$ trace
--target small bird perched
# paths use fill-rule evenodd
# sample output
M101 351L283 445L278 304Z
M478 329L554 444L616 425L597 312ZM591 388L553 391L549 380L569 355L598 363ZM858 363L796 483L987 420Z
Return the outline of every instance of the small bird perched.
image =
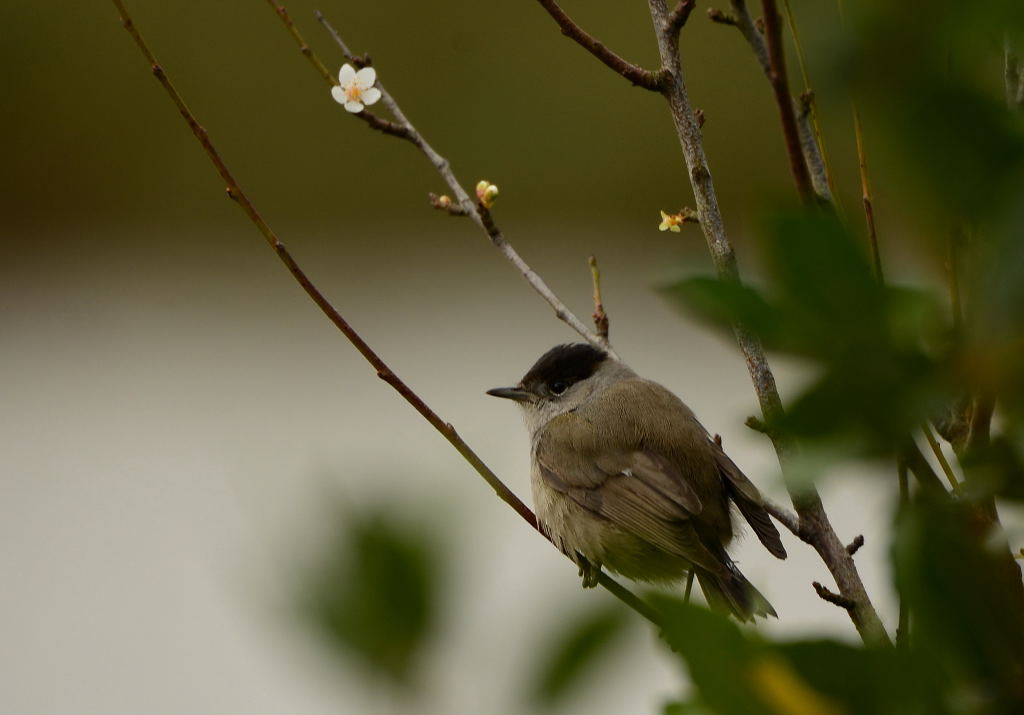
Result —
M787 558L779 534L764 508L761 493L724 452L683 402L662 386L645 379L603 351L586 344L559 345L543 355L516 386L491 389L488 394L516 401L522 409L531 442L531 487L540 526L553 543L578 564L584 587L595 587L602 566L636 581L676 582L693 570L710 606L745 621L757 616L778 615L768 601L751 585L728 556L726 548L734 533L730 502L736 506L769 552L781 559Z

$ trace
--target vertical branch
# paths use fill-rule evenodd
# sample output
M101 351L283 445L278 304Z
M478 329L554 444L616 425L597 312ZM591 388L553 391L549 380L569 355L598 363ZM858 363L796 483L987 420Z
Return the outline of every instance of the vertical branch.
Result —
M679 54L679 35L673 32L666 0L648 0L665 78L663 89L674 122L694 194L700 224L720 280L739 282L740 278L734 251L726 233L711 175L703 149L702 138L688 95ZM834 578L842 596L851 605L847 610L863 641L874 644L891 642L864 587L851 555L833 529L816 489L791 490L791 497L799 517L796 534L814 547ZM736 324L734 331L752 379L766 422L772 425L782 415L783 409L775 381L760 340L743 325ZM776 434L769 434L785 472L792 453L792 445ZM786 99L792 114L792 102L787 93ZM800 154L805 177L807 169ZM805 189L811 187L808 178Z
M794 105L792 112L795 116L799 143L814 192L824 202L834 204L831 173L821 131L814 108L814 97L804 65L795 23L790 12L789 21L797 48L797 54L804 80L805 89L798 104L790 97L788 101ZM731 13L725 13L716 9L709 9L708 14L711 21L736 27L749 45L760 68L773 87L776 74L773 69L764 35L754 22L744 0L730 0Z
M816 193L822 197L827 197L828 202L833 202L834 185L831 166L818 114L798 28L789 0L784 0L787 23L794 43L799 68L804 88L801 98L801 111L808 117L813 140L811 141L804 137L804 118L799 116L802 143Z
M789 92L781 30L781 20L774 0L762 0L766 42L770 69L769 77L778 109L791 170L799 195L807 203L813 202L814 195L809 172L802 151L792 98Z

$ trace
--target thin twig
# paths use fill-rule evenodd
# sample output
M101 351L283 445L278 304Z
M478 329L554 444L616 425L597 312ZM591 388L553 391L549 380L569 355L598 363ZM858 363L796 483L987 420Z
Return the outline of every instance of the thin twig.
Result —
M815 193L822 201L832 204L837 203L832 190L832 180L816 115L814 92L807 88L799 97L796 116L801 148L810 173L811 182Z
M730 5L732 12L728 14L717 12L707 11L713 21L734 26L738 29L754 53L755 58L765 75L770 76L771 69L765 38L754 22L744 0L730 0Z
M897 471L899 490L899 495L897 519L903 519L909 507L910 499L908 467L905 460L901 457L897 457ZM896 644L898 648L906 648L909 644L909 636L910 618L909 607L903 594L899 595L898 624L896 634Z
M959 491L960 485L952 469L950 464L926 421L921 427L923 433L931 449L954 493Z
M790 29L794 47L797 51L797 64L800 69L800 76L804 83L804 90L800 96L801 107L810 121L811 134L815 140L808 142L803 136L806 120L798 115L801 126L801 142L804 147L804 156L807 160L807 167L810 171L815 193L830 203L834 203L832 197L836 190L824 138L814 100L814 92L811 88L811 77L807 70L807 61L804 55L804 46L800 39L800 31L797 25L797 19L789 0L782 0L782 4L785 8L785 22Z
M793 106L793 99L789 92L781 30L781 22L774 0L762 0L763 17L770 70L769 77L778 109L791 170L798 193L804 201L810 203L815 196L808 169L801 146L797 124Z
M855 555L858 550L864 545L865 539L863 535L857 535L851 543L847 545L846 549L849 555L851 556Z
M589 329L558 297L545 282L522 258L507 240L494 222L488 210L472 199L452 172L449 161L438 153L422 136L407 118L395 100L378 79L375 85L381 92L381 101L395 119L394 124L383 119L370 124L376 128L397 127L397 131L385 131L409 141L423 153L438 172L454 195L455 200L467 216L485 232L493 245L515 266L531 286L552 308L557 318L563 321L590 343L618 358L608 342ZM306 44L288 16L274 0L267 0L302 50L305 46L304 54L316 65L323 66ZM317 18L339 47L346 58L354 61L355 57L337 32L321 13L317 12ZM354 115L366 121L374 116L365 110ZM332 85L337 82L328 74L328 80Z
M799 104L793 100L800 146L810 177L812 186L817 196L824 202L836 203L831 187L831 175L819 127L813 112L813 94L809 89L809 83L805 74L805 91L801 96ZM748 9L745 0L730 0L731 13L726 13L716 10L709 10L708 15L713 21L733 26L737 28L750 47L759 66L769 82L773 83L773 71L764 34L759 30Z
M430 191L428 198L431 204L434 208L445 212L453 216L467 216L465 209L459 204L453 201L446 195L438 195Z
M685 25L689 17L696 5L696 0L679 0L669 15L669 32L680 32Z
M848 611L853 609L855 604L849 599L833 592L826 588L821 583L814 581L812 585L818 596L824 600Z
M227 187L227 195L239 205L298 283L328 318L345 336L374 369L379 377L387 383L421 414L464 458L506 504L534 529L546 537L533 513L486 465L460 436L452 425L444 421L393 371L350 325L314 284L260 214L234 178L203 127L199 123L159 64L135 25L122 0L112 0L120 16L121 22L152 69L153 73L188 125ZM598 582L621 600L656 625L660 625L658 614L640 599L602 572Z
M873 209L873 199L867 166L866 154L864 146L863 134L858 106L853 101L852 111L860 180L862 192L862 201L875 275L880 282L884 279Z
M796 514L788 509L766 499L763 505L766 511L777 521L784 526L794 535L807 543L811 543L812 536L808 531L804 529L800 517Z
M898 456L901 462L915 477L921 487L933 495L944 496L948 495L939 478L911 438L908 436L906 441L898 452Z
M601 288L600 273L595 256L590 256L588 260L591 272L593 290L594 312L592 316L595 326L597 334L606 340L608 339L609 329L609 319L604 307L601 292Z
M540 4L556 22L565 36L573 40L615 72L628 80L634 85L656 92L661 92L663 79L658 73L652 72L626 60L612 51L585 31L570 18L554 0L537 0Z

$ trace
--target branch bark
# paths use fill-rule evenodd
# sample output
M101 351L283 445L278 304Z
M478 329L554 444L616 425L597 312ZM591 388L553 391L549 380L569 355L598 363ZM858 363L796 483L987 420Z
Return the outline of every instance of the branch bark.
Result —
M800 148L808 169L812 187L816 195L824 202L835 203L829 180L829 172L813 121L813 94L808 91L801 96L799 103L790 98L794 105ZM765 37L757 27L751 16L744 0L730 0L731 12L727 14L716 10L708 10L709 17L716 22L736 27L750 47L759 66L767 79L772 82L773 72Z
M633 84L655 92L661 92L662 77L657 74L628 61L609 49L602 43L585 31L570 18L554 0L538 0L541 5L561 28L562 34L574 41L615 72L625 78ZM677 8L675 20L681 26L689 13Z
M793 105L793 99L789 90L781 32L781 20L774 0L762 0L762 4L769 68L768 75L778 109L791 170L800 197L807 203L813 201L815 194L812 187L810 175L801 146L800 136Z

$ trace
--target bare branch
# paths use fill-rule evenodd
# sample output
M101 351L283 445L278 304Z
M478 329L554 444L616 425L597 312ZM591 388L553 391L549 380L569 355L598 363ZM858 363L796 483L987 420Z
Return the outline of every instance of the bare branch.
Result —
M662 61L662 74L666 77L665 92L688 171L700 221L719 280L739 282L740 278L733 248L726 234L714 186L703 148L702 139L689 99L680 59L678 34L668 32L670 26L666 0L648 0ZM849 610L851 619L864 641L870 643L890 643L889 638L867 594L853 560L832 527L816 490L810 488L790 492L799 520L773 506L769 512L800 538L814 547L836 581L842 596L854 604ZM783 412L782 403L762 345L757 337L743 325L735 324L734 332L745 359L767 424L774 424ZM786 473L793 446L782 435L769 435Z
M800 141L800 147L808 167L813 188L818 197L829 203L835 203L831 190L828 167L825 161L815 128L814 94L812 90L807 90L800 95L797 114L797 123Z
M853 609L855 604L851 600L831 591L818 582L813 582L812 584L818 596L824 600L837 606L845 609L849 611Z
M656 92L662 92L663 79L659 74L645 69L626 60L612 51L585 31L571 19L554 0L537 0L560 27L563 34L576 42L615 72L628 80L634 85Z
M736 26L738 21L737 17L733 15L724 12L716 8L709 8L707 11L707 16L712 22L725 25Z
M452 192L458 205L487 235L491 242L524 277L531 286L551 307L557 317L568 325L587 341L618 358L608 342L589 329L558 297L507 241L487 210L473 200L454 175L447 159L434 150L406 117L397 103L378 78L375 86L381 91L381 101L397 121L391 122L380 118L365 110L354 115L376 129L409 141L423 153L442 177ZM330 85L338 84L333 76L319 70L324 66L308 46L282 6L272 0L267 3L272 7L303 53ZM357 61L355 57L339 35L319 11L316 17L338 45L347 60Z
M685 25L689 17L696 5L696 0L679 0L674 8L669 14L669 26L668 31L678 33Z
M459 435L453 426L443 420L391 369L351 326L312 282L239 186L203 127L199 123L156 60L150 49L136 27L122 0L111 0L119 13L123 25L152 69L153 73L175 105L219 174L227 185L227 195L239 205L305 292L375 370L378 376L392 387L444 437L491 487L499 497L536 531L546 538L534 514L489 468ZM603 572L597 575L599 583L627 605L659 627L660 621L658 614L648 605Z
M738 29L753 51L756 60L766 76L770 76L771 71L767 47L764 37L754 22L744 0L730 0L731 14L719 13L723 19L711 18L717 22L734 26Z
M825 202L834 203L829 170L814 113L813 102L813 93L808 89L801 95L799 103L794 102L800 148L807 166L812 186L816 195ZM749 45L759 66L768 80L772 82L773 72L764 35L752 18L744 0L730 0L731 13L709 10L709 16L714 21L736 27Z
M782 506L769 501L765 500L764 507L767 512L781 524L787 528L793 535L808 543L809 543L810 535L802 529L800 518L796 514Z
M864 545L865 539L863 535L857 535L851 543L847 545L846 549L848 554L852 556Z
M588 260L591 271L593 290L593 299L595 308L592 316L595 326L598 335L605 339L608 339L609 329L609 318L604 308L601 293L600 273L595 256L590 256Z
M428 195L431 205L436 209L444 211L453 216L466 216L467 214L460 204L453 201L449 196L445 195L438 196L437 194L429 193Z
M772 87L778 109L791 170L800 197L806 202L812 202L814 195L809 173L802 149L793 106L793 99L789 92L781 30L781 20L776 7L775 0L762 0L766 41L769 65L769 80Z

